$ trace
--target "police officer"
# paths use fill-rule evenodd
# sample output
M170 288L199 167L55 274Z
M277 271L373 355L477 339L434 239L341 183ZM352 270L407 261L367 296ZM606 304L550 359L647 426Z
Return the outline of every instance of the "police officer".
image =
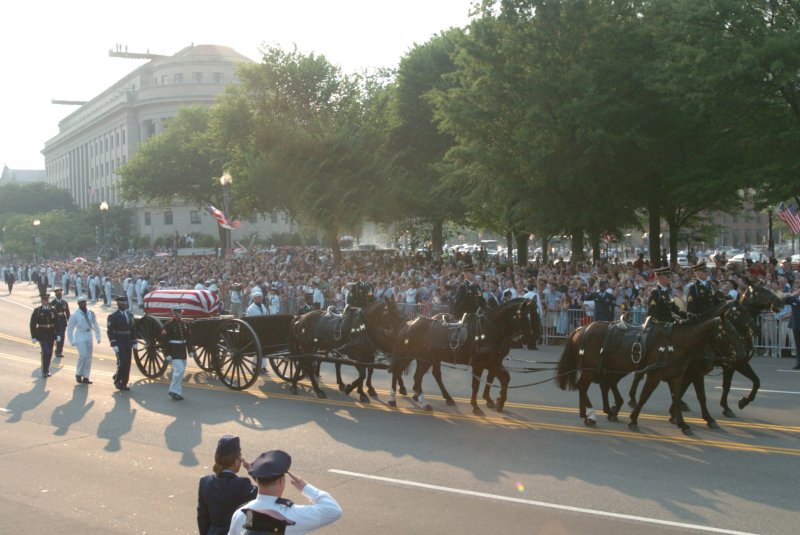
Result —
M657 278L657 286L651 290L649 298L647 316L652 317L659 322L666 323L672 323L675 321L674 314L684 318L687 316L673 301L672 291L670 287L670 267L666 267L653 270Z
M215 454L215 463L213 469L213 474L205 476L200 479L198 496L197 517L198 526L200 535L224 535L228 533L233 513L244 503L256 498L258 489L251 482L249 478L236 476L242 466L248 471L251 465L242 458L239 436L225 435L219 440Z
M116 298L118 309L107 317L107 335L111 348L116 353L117 365L116 372L113 377L115 387L121 391L131 390L128 386L131 363L131 352L136 346L134 319L128 308L128 301L125 295Z
M39 343L41 351L41 365L42 377L51 377L50 366L53 353L53 344L59 342L61 337L57 334L56 315L55 310L51 307L48 293L44 293L40 295L41 299L41 305L33 310L30 320L30 327L31 339L34 344Z
M473 265L465 265L462 269L464 280L457 288L453 306L453 314L456 318L461 319L465 313L476 313L479 308L486 308L486 304L481 292L480 287L474 282L475 268Z
M171 360L173 367L173 373L169 389L169 396L174 400L183 400L181 383L185 372L187 356L190 352L194 357L194 348L192 343L190 326L182 320L183 309L181 305L177 305L172 308L172 320L166 323L161 333L162 343L168 360Z
M367 267L362 266L357 269L356 272L359 279L352 287L347 296L346 303L348 306L364 308L369 304L376 302L374 286L368 281L369 275Z
M273 450L261 454L252 464L248 474L258 481L258 496L253 500L245 504L234 513L228 535L251 535L271 533L284 533L288 535L306 533L336 522L341 516L343 510L330 494L318 489L301 478L288 472L291 465L291 458L285 451ZM282 498L286 487L287 475L293 486L311 501L311 505L302 505L296 506L289 500Z
M93 345L92 344L92 332L98 344L100 341L100 328L93 311L87 309L87 300L86 296L80 295L77 300L78 306L78 311L69 317L67 328L67 335L70 345L77 347L78 353L78 357L76 365L76 382L80 384L93 384L89 378L91 367Z
M718 298L715 294L714 290L708 280L708 270L705 262L703 261L692 267L696 280L689 287L687 301L687 312L698 316L713 307Z
M49 303L56 313L56 327L59 340L56 345L55 352L56 358L63 358L63 349L65 338L66 327L70 317L70 311L68 303L62 298L63 291L61 287L56 287L54 290L55 298Z
M614 319L614 292L608 286L608 281L603 279L598 282L598 290L587 295L584 300L593 300L595 304L594 309L594 321L601 321L612 322Z

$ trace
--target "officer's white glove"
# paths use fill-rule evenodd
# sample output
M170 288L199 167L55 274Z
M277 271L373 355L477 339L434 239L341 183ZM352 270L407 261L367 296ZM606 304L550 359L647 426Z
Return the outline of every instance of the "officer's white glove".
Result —
M61 336L57 336L56 339L57 342L61 342Z
M198 358L197 357L196 353L197 352L194 351L190 352L190 356L194 359Z
M172 358L171 356L167 355L165 359L165 361L167 364L171 363L173 359Z
M32 343L34 344L38 343L38 340L35 338L31 338Z
M112 349L115 353L119 353L119 348L115 346L110 347L112 348Z
M138 342L134 342L132 345L132 349L138 349Z

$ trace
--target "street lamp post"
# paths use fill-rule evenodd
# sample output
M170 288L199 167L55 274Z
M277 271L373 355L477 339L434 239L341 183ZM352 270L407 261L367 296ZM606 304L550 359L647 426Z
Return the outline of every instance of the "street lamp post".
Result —
M227 217L231 217L231 207L230 190L233 178L229 172L226 170L220 178L220 183L223 190L223 210ZM230 257L232 254L232 244L231 229L224 229L223 253L226 260L226 268L229 274L232 266Z
M40 242L39 229L42 222L38 219L33 220L33 224L35 231L35 235L34 240L36 248L35 253L34 264L38 263L39 251Z
M107 240L107 236L106 215L109 209L109 204L104 200L99 206L102 216L102 228L101 251L101 258L106 251Z

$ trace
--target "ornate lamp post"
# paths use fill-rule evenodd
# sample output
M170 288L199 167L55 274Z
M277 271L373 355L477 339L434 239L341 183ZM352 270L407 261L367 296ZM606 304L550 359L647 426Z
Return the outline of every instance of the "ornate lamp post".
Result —
M105 252L106 248L107 236L106 215L109 209L109 205L106 201L102 201L99 206L102 216L102 228L101 251L101 256Z
M39 230L41 223L40 219L36 219L32 222L35 230L34 240L36 247L34 262L36 264L38 261L39 253L40 239Z

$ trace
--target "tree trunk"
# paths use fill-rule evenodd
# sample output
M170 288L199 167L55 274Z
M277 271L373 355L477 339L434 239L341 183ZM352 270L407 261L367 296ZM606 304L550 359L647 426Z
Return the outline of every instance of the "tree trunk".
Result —
M584 235L582 230L578 229L573 229L571 239L571 256L570 265L573 271L575 271L577 263L584 260L583 250L584 244Z
M542 264L547 265L549 258L549 240L547 236L542 236L541 240L542 256Z
M508 263L513 266L513 252L514 244L513 233L510 228L506 233L506 245L508 253Z
M599 264L600 256L600 237L598 233L593 233L589 236L592 249L592 261L595 266Z
M528 259L528 251L529 233L524 231L517 231L516 236L517 257L517 265L523 267L527 265Z
M328 237L331 243L331 247L335 266L342 266L342 254L338 239L338 232L335 228L328 231Z
M678 239L680 227L676 224L673 226L671 223L669 226L670 231L669 242L669 249L670 267L675 271L677 271L678 263L677 264L678 244Z
M441 218L437 218L432 221L431 241L432 243L432 252L438 255L440 255L442 251L444 242L443 239L443 221Z
M648 222L649 250L650 262L653 267L661 267L660 234L661 234L660 223L660 207L657 200L651 200L648 205Z
M775 259L775 252L773 230L773 220L772 215L773 213L771 209L767 209L768 223L768 255L771 262Z

